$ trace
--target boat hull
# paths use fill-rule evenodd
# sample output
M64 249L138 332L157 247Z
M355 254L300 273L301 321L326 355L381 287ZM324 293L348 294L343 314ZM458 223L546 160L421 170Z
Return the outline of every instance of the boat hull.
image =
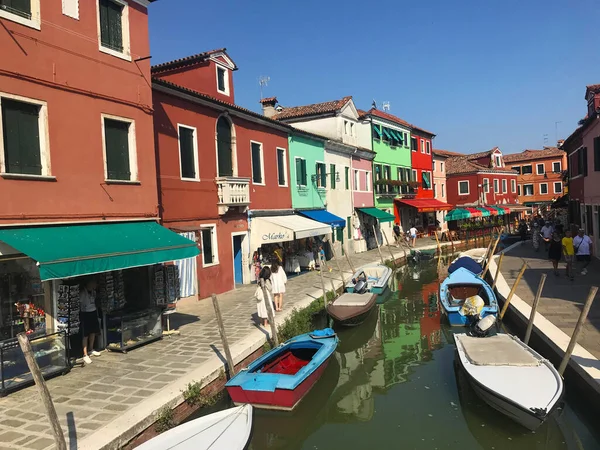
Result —
M454 311L448 311L444 308L441 308L443 313L447 318L449 325L455 327L465 327L471 324L470 319L466 316ZM480 315L481 319L489 315L497 316L497 311L484 311Z
M366 306L337 306L334 304L327 305L327 312L336 324L343 326L357 326L363 323L369 316L377 304L377 295L373 294Z
M368 292L379 295L385 292L388 288L390 279L393 272L391 268L378 264L367 264L369 265L362 266L354 273L352 279L357 278L364 270L369 276L369 272L372 270L380 271L381 275L376 282L369 282L369 287ZM350 280L345 287L345 292L352 293L354 292L354 283Z
M314 371L294 389L285 389L277 388L273 391L245 390L240 386L227 386L227 390L231 398L235 405L251 404L256 408L289 411L293 410L302 400L314 386L321 376L327 367L331 358L331 355Z

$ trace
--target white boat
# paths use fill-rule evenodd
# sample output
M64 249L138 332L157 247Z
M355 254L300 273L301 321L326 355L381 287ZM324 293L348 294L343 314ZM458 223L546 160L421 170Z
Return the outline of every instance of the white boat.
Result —
M251 405L243 405L221 411L196 419L178 426L144 443L136 449L141 450L166 450L170 449L185 450L243 450L247 445L251 437L253 409Z
M487 248L476 248L468 250L459 253L459 255L453 262L457 259L461 257L467 256L473 259L480 264L483 263L487 254L488 250Z
M493 408L504 414L516 422L531 430L537 429L560 404L564 389L563 380L552 364L514 336L503 334L484 338L472 337L465 334L454 334L460 364L464 370L471 385L480 398Z
M388 287L388 283L393 272L391 268L381 264L374 263L362 266L354 273L350 281L346 284L345 291L351 293L355 292L355 284L358 284L361 280L366 282L366 288L365 292L369 292L375 294L382 294Z

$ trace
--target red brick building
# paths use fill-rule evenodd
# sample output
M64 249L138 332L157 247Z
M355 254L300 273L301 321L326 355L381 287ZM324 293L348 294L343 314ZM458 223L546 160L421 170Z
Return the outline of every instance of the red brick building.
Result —
M248 227L248 210L283 210L292 209L289 183L288 144L288 126L235 105L234 96L233 73L237 68L223 48L158 65L152 68L156 150L159 181L160 203L163 224L174 231L192 233L201 250L196 262L198 294L200 298L234 289L235 284L250 283L250 239Z

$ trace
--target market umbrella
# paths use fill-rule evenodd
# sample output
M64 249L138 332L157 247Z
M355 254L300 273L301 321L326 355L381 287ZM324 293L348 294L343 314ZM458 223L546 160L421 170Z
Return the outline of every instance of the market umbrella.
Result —
M488 217L491 215L490 211L483 207L477 207L475 209L481 212L482 217Z
M493 206L490 207L493 208L497 210L498 211L498 215L502 215L506 214L505 209L502 207L493 205Z
M468 211L464 209L458 208L450 210L446 215L444 220L449 221L467 219L471 217L471 213Z
M493 207L488 206L484 206L481 208L488 210L491 216L497 216L499 214L498 210Z
M471 217L482 217L483 214L482 213L479 209L468 207L466 208L465 208L471 215Z

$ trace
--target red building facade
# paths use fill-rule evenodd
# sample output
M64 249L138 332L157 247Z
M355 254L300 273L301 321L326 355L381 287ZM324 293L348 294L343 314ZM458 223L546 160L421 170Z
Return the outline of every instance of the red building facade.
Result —
M155 113L156 152L159 180L161 214L164 225L175 231L192 233L201 251L196 262L198 296L202 298L233 289L235 285L250 282L250 241L247 216L250 209L291 210L291 195L289 186L288 141L288 126L232 104L233 90L232 72L237 68L222 49L153 67L153 93ZM224 99L222 80L228 80L229 101ZM178 84L174 81L190 82L190 86ZM227 71L225 75L216 75L222 69Z
M416 194L416 199L430 199L434 198L433 181L433 157L432 148L433 150L432 140L435 136L434 134L425 130L412 126L411 133L411 164L413 181L420 182Z

